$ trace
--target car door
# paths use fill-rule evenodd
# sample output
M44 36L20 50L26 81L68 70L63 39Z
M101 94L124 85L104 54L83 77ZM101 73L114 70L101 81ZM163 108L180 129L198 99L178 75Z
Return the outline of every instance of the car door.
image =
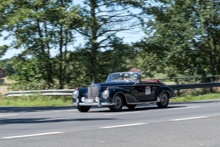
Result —
M155 101L156 100L155 96L155 92L157 87L155 84L146 82L140 82L134 85L134 88L133 92L136 93L134 94L138 96L138 101L141 102Z

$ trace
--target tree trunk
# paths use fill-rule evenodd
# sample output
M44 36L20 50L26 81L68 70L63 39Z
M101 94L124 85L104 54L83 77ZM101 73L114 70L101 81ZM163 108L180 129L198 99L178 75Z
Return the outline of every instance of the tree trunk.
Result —
M59 31L60 38L59 53L60 51L59 58L59 86L60 84L59 88L62 89L63 89L63 73L62 75L63 71L63 54L62 50L63 46L63 25L61 22L60 27L60 33ZM63 6L63 0L59 1L61 2L61 6Z
M67 56L66 58L67 54L67 50L68 38L68 33L66 29L65 31L65 35L66 35L65 39L66 43L65 41L65 46L64 59L64 63L63 76L63 80L65 85L67 83L66 78L66 68L67 62L66 64L67 61L66 60Z
M44 48L44 44L42 40L43 40L43 38L42 31L41 31L39 19L37 21L38 23L37 24L38 32L40 40L41 45L40 49L41 47L41 51L44 57L47 58L47 54L45 52ZM50 77L48 63L48 59L46 59L47 62L45 66L46 66L46 75L44 72L42 73L44 78L45 78L45 79L47 83L48 87L51 87L50 83L50 79L49 81Z
M91 70L90 79L91 81L94 80L96 81L97 71L96 63L98 47L97 40L97 26L98 26L96 18L95 9L96 5L96 1L94 0L90 0L90 4L91 10L90 10L92 22L91 28L92 32L91 40L90 42L92 43L91 50Z
M52 71L53 73L52 69L52 65L50 57L50 47L48 41L46 42L47 50L47 59L48 63L47 61L48 65L48 73L47 78L48 76L49 87L51 87L51 83L53 86L53 75ZM45 33L47 40L48 38L47 25L46 20L44 20Z

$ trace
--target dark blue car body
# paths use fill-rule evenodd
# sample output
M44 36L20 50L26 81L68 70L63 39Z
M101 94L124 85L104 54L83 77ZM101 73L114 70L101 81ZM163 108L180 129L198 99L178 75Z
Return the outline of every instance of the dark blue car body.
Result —
M133 81L121 81L113 82L115 81L100 83L92 84L87 88L79 88L77 89L79 94L77 98L73 96L73 101L72 105L77 106L78 110L82 112L87 112L87 108L89 110L91 106L106 106L110 108L111 110L116 111L120 111L124 105L132 109L138 104L155 103L157 103L159 107L167 107L170 98L176 98L176 95L174 91L169 87L162 83L157 80L141 80L141 74L136 72L132 72L138 77ZM104 98L102 93L105 91L107 95L108 94L110 95L106 98ZM121 102L120 107L117 108L117 102L118 104L120 100ZM119 74L125 74L131 72L123 72ZM163 101L165 103L162 103L162 99Z

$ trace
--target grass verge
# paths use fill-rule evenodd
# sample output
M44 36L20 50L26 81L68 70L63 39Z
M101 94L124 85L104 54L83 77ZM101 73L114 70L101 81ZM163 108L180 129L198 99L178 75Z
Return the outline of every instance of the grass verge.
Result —
M177 97L177 99L172 99L171 102L184 102L189 101L204 100L215 99L219 99L220 97L220 93L210 93L210 94L196 95L198 96L193 95L189 95Z
M71 102L72 102L71 96L46 96L36 95L17 97L5 97L0 95L0 106L71 106ZM196 96L192 95L188 95L180 97L177 97L177 99L172 99L171 102L181 102L192 101L201 100L216 99L220 98L220 93L213 93L209 94L199 95Z
M29 95L31 96L12 97L6 97L0 96L0 106L70 106L72 101L71 96L48 96L34 95Z

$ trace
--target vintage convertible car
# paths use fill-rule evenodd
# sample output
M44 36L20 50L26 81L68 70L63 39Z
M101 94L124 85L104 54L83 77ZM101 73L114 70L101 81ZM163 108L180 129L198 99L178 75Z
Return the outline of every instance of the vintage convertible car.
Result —
M106 82L97 84L93 83L86 88L78 88L78 87L74 90L72 94L73 106L77 106L77 109L81 112L86 112L90 110L91 106L102 106L109 107L113 111L120 111L124 105L130 109L134 109L137 104L155 103L161 108L165 108L168 106L170 98L176 98L175 92L169 87L162 83L157 80L141 80L141 73L137 72L118 72L116 73L111 73L108 77Z

